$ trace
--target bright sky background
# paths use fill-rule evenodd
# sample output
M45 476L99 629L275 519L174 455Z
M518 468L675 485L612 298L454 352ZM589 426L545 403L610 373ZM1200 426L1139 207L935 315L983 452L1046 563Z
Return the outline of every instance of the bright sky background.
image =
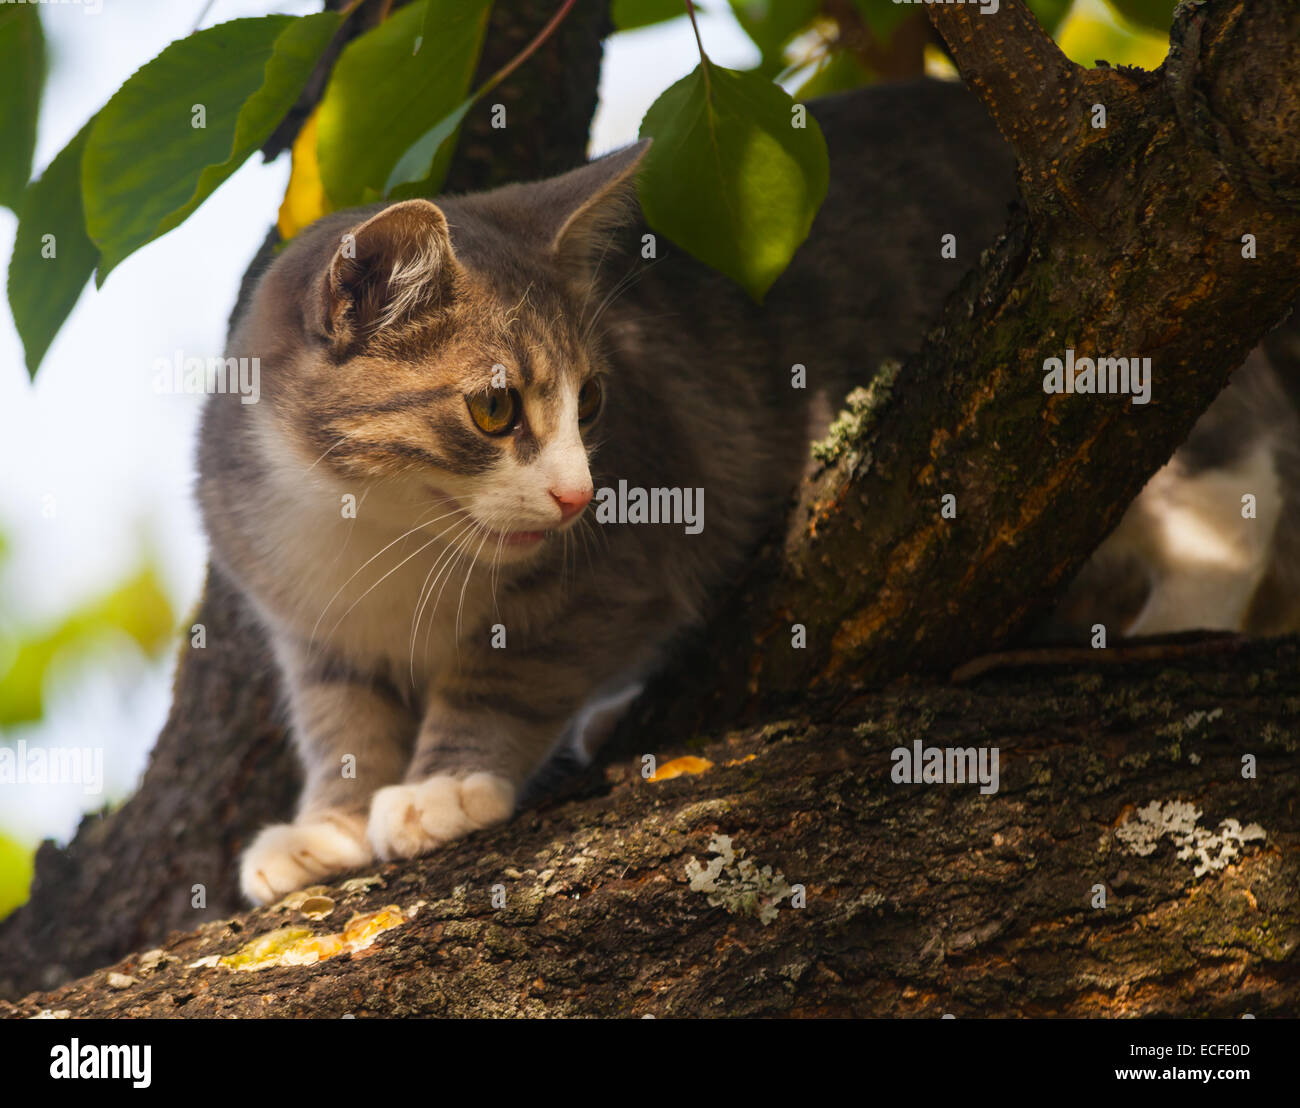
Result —
M45 358L35 385L29 384L20 342L7 309L0 312L0 528L12 545L0 584L0 617L24 625L51 623L120 580L152 546L181 620L198 599L205 561L205 543L191 495L194 444L201 397L153 393L152 363L179 350L206 356L220 351L241 275L274 220L289 176L287 154L268 166L253 158L177 230L138 252L113 272L101 291L88 287ZM70 838L83 811L126 796L134 786L169 706L172 655L151 666L128 644L54 679L46 699L49 715L40 725L10 730L6 738L50 746L104 746L105 796L85 797L77 786L8 788L0 792L0 831L26 841ZM203 0L105 0L98 15L73 4L40 7L51 58L35 160L42 169L131 72L194 28ZM698 55L688 22L681 20L615 37L607 43L591 151L600 153L634 139L641 117L660 92L695 67ZM757 52L732 19L724 0L709 0L701 5L701 34L712 59L725 66L744 68L757 63ZM202 26L274 11L300 15L319 10L319 4L297 0L215 0ZM0 208L0 248L6 272L17 219ZM41 511L53 496L53 518Z

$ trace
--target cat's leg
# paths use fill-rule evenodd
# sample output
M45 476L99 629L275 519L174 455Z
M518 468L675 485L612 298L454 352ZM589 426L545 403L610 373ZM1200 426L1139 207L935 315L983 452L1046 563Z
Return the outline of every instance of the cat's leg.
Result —
M281 669L288 686L292 727L305 779L296 817L292 823L273 825L262 830L241 858L241 890L254 903L267 903L326 876L367 864L373 857L366 835L368 805L375 791L403 778L417 721L394 687L384 677L330 658L323 659L297 644L278 644Z
M541 679L533 673L517 673L507 688L540 690L538 695L525 702L499 686L495 692L472 679L432 694L404 783L379 790L371 802L368 837L376 855L385 859L416 856L479 829L508 821L524 783L546 759L587 693L587 684L574 674L556 673ZM565 693L566 676L573 687Z
M571 731L574 752L584 764L591 762L600 748L609 737L629 707L645 689L648 678L647 667L637 667L604 689L597 691L583 706L574 719Z

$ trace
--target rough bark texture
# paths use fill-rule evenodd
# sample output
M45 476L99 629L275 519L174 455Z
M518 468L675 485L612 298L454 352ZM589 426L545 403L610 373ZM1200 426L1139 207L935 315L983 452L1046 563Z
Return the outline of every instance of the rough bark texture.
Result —
M1170 58L1160 71L1080 69L1067 61L1018 0L987 18L970 6L929 9L960 67L1021 159L1023 209L951 301L921 350L892 380L879 382L826 452L824 469L804 491L782 551L732 605L734 643L755 643L707 672L683 667L673 678L687 685L672 723L686 728L773 710L806 690L878 685L902 674L945 673L973 653L997 647L1024 631L1111 529L1140 487L1170 456L1252 347L1285 316L1300 289L1300 124L1300 7L1286 0L1216 0L1179 7ZM1088 357L1152 357L1152 402L1136 407L1123 396L1044 395L1043 362L1069 349ZM1245 234L1257 237L1258 258L1242 258ZM807 627L806 648L791 645L794 624ZM1106 107L1107 127L1093 128L1093 104ZM956 518L940 514L947 493L956 498Z
M132 955L113 988L103 973L8 1009L13 1014L434 1014L1294 1014L1297 1000L1297 644L1292 640L1185 658L1173 669L1112 654L1080 673L995 674L965 688L923 683L867 694L901 673L938 673L1013 636L1067 578L1300 289L1297 123L1300 119L1300 10L1282 0L1221 0L1180 8L1175 57L1159 74L1075 70L1045 42L1016 0L1002 5L1006 20L938 8L933 19L1025 162L1026 212L963 288L923 350L832 448L784 543L776 541L713 624L619 730L622 759L563 799L423 861L382 871L384 886L344 895L320 922L289 908L255 911L170 940L150 970ZM282 733L269 720L275 679L234 595L214 578L198 617L229 650L181 661L174 711L140 793L119 813L87 822L68 852L43 848L31 904L0 926L0 984L11 996L96 967L198 922L190 886L205 882L209 914L235 913L234 856L255 824L287 813L296 784ZM1209 830L1231 817L1268 833L1231 866L1197 878L1166 841L1147 857L1126 853L1113 829L1151 800L1195 802ZM366 949L317 964L242 972L185 966L287 923L336 932L352 913L395 904L404 921ZM714 832L806 888L806 908L782 907L766 928L734 897L717 907L687 885L686 859L706 860ZM1068 346L1089 353L1154 357L1153 403L1144 411L1113 397L1044 397L1040 366ZM892 784L890 751L913 741L1001 748L1002 790ZM653 785L640 779L637 755L671 750L695 735L713 770ZM541 164L466 168L465 185L546 172ZM792 622L807 625L808 649L789 649ZM1090 129L1091 103L1106 104L1110 127ZM1240 236L1259 239L1259 260L1241 260ZM957 520L940 518L939 497L957 495ZM1107 886L1107 908L1090 908L1096 884ZM1245 754L1258 758L1258 777L1241 776Z
M919 686L712 737L690 751L715 763L709 771L655 783L642 780L637 749L580 783L575 794L413 865L371 869L383 882L352 893L332 886L330 915L316 920L289 905L257 911L168 938L160 955L134 956L72 985L0 1008L6 1014L173 1016L509 1015L1236 1016L1294 1015L1300 1002L1300 836L1296 829L1300 643L1287 641L1188 655L1175 670L1162 663L993 675L968 687ZM1260 823L1267 835L1227 867L1198 876L1167 840L1146 856L1130 852L1115 831L1138 807L1180 799L1202 808L1201 826ZM204 957L234 954L269 931L293 925L323 936L391 904L397 925L363 949L318 963L247 970L191 966ZM715 833L806 892L806 907L782 906L765 926L723 875L715 901L689 886L688 860L709 861ZM985 797L973 785L908 785L891 781L891 749L916 742L999 747L1001 789ZM1242 778L1242 756L1257 759L1257 778Z
M449 193L476 191L520 180L538 179L571 170L586 159L589 128L596 106L601 60L601 42L612 31L607 3L579 2L538 53L469 113L463 124L455 158L443 190ZM559 9L554 0L531 0L501 3L495 2L480 63L473 83L476 88L524 49ZM492 127L492 111L495 104L505 105L506 127Z

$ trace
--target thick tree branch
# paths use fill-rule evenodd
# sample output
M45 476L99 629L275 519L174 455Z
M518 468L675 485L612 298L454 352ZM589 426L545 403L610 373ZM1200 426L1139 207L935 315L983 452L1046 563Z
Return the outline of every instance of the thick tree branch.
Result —
M690 752L714 762L708 771L650 784L632 756L588 780L574 795L410 865L373 868L360 875L380 881L332 884L315 903L251 911L176 936L57 991L30 996L0 1014L68 1013L74 1016L496 1016L513 1015L1190 1016L1293 1015L1300 1000L1295 954L1300 942L1300 840L1294 816L1300 688L1300 643L1246 646L1238 659L1190 658L1179 673L1158 662L1126 671L998 676L963 688L917 688L871 698L828 714L801 714L711 739ZM999 748L999 791L983 796L978 785L895 784L893 750L915 743ZM794 907L787 891L764 926L734 867L722 871L713 894L689 883L689 860L708 863L715 834L772 873L757 895L802 884L806 906ZM1146 847L1130 836L1143 808L1190 801L1201 813L1197 826L1233 848L1206 847L1207 869L1165 834ZM327 953L321 962L241 969L211 963L223 955L252 966L251 942L282 928L299 928L289 960ZM353 918L392 907L374 923L391 928L349 954L335 940ZM1242 776L1244 756L1255 759L1256 778Z
M805 489L780 556L771 556L714 625L706 678L697 656L673 671L673 707L656 725L685 730L823 694L840 696L908 674L944 672L1023 633L1102 540L1149 476L1170 457L1249 350L1285 316L1300 289L1300 202L1286 182L1300 181L1300 8L1286 0L1213 0L1179 8L1177 73L1128 71L1104 77L1106 120L1083 142L1069 137L1094 119L1075 69L1063 69L1066 92L1034 94L1033 111L1064 105L1044 121L1045 171L1021 175L1027 206L954 297L917 357L878 381L826 446L822 469ZM1027 148L1035 132L1020 122L1028 76L994 77L992 63L1061 69L1019 2L1003 8L1011 28L963 7L933 9L961 62L974 57L990 104L1007 132ZM1152 359L1150 404L1132 404L1128 395L1045 394L1045 363L1068 352L1090 358ZM756 645L731 662L715 645L721 638ZM790 629L806 628L807 646L799 649ZM1256 243L1257 257L1246 257L1246 235Z
M925 9L930 21L945 42L967 85L979 96L1031 180L1025 196L1031 200L1043 190L1044 178L1054 175L1062 152L1086 140L1087 118L1082 108L1098 85L1112 85L1116 75L1108 70L1086 71L1068 59L1021 0L1003 0L997 12L986 16L977 5L933 6Z

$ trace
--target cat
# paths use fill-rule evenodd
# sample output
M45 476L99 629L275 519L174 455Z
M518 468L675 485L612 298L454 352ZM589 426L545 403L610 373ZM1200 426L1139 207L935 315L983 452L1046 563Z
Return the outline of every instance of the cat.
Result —
M1039 638L1090 642L1098 625L1127 639L1193 630L1235 631L1255 635L1276 635L1300 630L1300 421L1294 401L1262 346L1251 353L1172 458L1148 482L1072 582Z
M293 239L258 280L231 331L227 356L259 359L260 401L210 396L200 430L197 494L215 566L247 595L273 646L305 781L294 821L263 829L241 858L241 890L258 904L373 859L408 858L510 817L522 786L575 727L588 745L636 692L678 631L698 620L783 512L807 462L809 439L884 358L906 354L964 268L939 257L939 234L958 229L970 265L1003 227L1015 189L1012 159L976 101L957 86L925 81L912 87L831 97L811 105L830 147L830 187L808 240L759 308L743 291L644 226L632 190L644 142L550 180L464 196L373 205L326 216ZM591 499L621 488L623 518L597 523ZM642 523L627 502L640 495L663 507L668 520ZM676 516L683 496L696 506L698 530ZM805 366L807 388L794 388L794 366Z
M632 192L644 142L549 180L469 195L381 204L331 214L296 236L240 300L226 355L259 359L260 402L211 396L200 431L197 493L215 567L247 596L272 645L305 778L294 821L264 828L241 857L240 888L256 904L373 860L412 857L511 817L525 784L565 742L592 749L685 628L699 621L783 514L808 464L809 447L852 386L866 382L884 359L910 354L953 286L1001 231L1016 195L1014 159L980 106L961 85L927 80L874 87L809 103L830 148L830 187L809 236L760 308L736 286L646 227ZM1093 569L1098 584L1071 597L1074 617L1108 601L1112 583ZM941 235L957 234L960 263L940 256Z

